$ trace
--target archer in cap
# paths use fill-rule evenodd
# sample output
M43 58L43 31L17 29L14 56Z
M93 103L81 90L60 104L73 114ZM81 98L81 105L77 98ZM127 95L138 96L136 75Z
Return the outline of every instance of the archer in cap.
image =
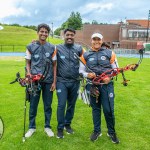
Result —
M84 64L80 63L80 67L79 71L83 76L83 77L87 78L87 83L86 87L87 93L89 93L90 100L90 104L92 108L92 115L94 127L94 129L90 137L91 141L94 141L98 139L98 137L102 135L101 124L101 108L102 106L103 110L108 130L107 134L111 139L113 143L119 143L119 141L116 135L115 128L114 106L114 91L113 80L109 77L105 77L100 84L96 84L92 82L93 78L94 78L113 68L118 68L118 65L115 53L109 49L105 48L107 47L102 47L103 39L103 35L100 33L93 33L91 37L91 49L83 54L82 58L81 59Z

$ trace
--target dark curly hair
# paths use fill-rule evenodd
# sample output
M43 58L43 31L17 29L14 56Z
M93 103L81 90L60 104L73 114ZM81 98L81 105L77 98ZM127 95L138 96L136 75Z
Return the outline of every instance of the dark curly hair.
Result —
M67 31L74 32L72 33L76 34L76 31L72 28L66 28L64 31L64 35Z
M103 46L109 49L111 48L109 44L105 42L103 42L101 46L102 48Z
M37 28L37 32L39 32L41 28L45 28L48 32L49 33L50 32L50 28L49 25L45 24L46 23L42 23L38 25Z

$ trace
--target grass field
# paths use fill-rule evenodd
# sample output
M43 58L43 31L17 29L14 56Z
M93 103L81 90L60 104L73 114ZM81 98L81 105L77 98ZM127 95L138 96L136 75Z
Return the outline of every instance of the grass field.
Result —
M26 45L30 43L33 39L37 39L37 35L36 31L22 27L8 26L4 26L4 29L2 30L0 30L0 52L13 52L11 51L20 52L24 52L26 48ZM61 39L58 39L49 37L47 40L48 41L54 44L59 44L63 42Z
M75 131L75 135L67 135L65 132L65 138L63 139L51 138L47 137L43 130L44 130L44 117L42 100L40 101L38 110L37 119L37 132L31 138L27 139L25 143L22 142L23 126L24 98L24 88L20 87L18 83L11 85L8 83L15 78L16 72L20 72L23 77L24 73L24 61L22 57L16 57L6 59L6 57L0 57L0 66L1 70L0 75L0 115L3 119L5 128L3 137L0 141L0 149L3 150L101 150L148 150L150 146L149 136L150 134L150 115L150 91L149 93L150 86L149 79L150 69L150 64L149 59L144 59L143 62L136 72L126 72L126 78L131 80L128 86L124 87L121 83L122 80L120 74L118 77L118 81L115 81L115 105L116 127L117 134L120 140L120 144L117 145L112 143L108 137L106 136L107 130L105 122L104 117L102 117L102 136L94 143L89 140L89 137L93 129L92 121L91 108L84 104L81 99L78 99L74 118L72 126ZM57 99L56 94L54 94L53 103L52 105L53 111L51 122L52 128L56 136L57 119L56 117ZM121 62L120 66L123 66L132 62L136 62L136 59L124 59L120 58L119 61ZM28 112L27 114L27 118L26 131L28 127ZM27 113L29 108L29 104L27 104Z

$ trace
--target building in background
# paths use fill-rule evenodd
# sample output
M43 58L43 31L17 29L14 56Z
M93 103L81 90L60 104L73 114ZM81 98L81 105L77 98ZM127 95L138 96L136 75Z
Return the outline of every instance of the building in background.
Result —
M138 49L140 48L139 43L141 43L141 47L143 45L142 43L146 42L150 42L150 31L149 27L150 23L150 20L126 20L126 23L120 22L117 24L87 24L83 25L83 26L82 30L77 30L75 41L78 43L83 45L84 46L89 46L91 43L90 38L91 40L91 35L95 32L100 32L103 36L104 34L104 41L108 43L112 48L117 49L115 48L134 49Z
M126 23L121 25L120 30L120 37L119 42L120 40L120 46L121 48L134 49L138 49L140 48L139 43L141 43L141 44L146 42L150 42L150 33L149 26L148 26L150 21L150 19L148 23L148 20L126 20Z

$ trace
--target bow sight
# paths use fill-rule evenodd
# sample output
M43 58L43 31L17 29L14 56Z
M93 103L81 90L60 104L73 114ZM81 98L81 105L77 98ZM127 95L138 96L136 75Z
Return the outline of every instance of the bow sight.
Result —
M16 72L16 79L13 81L9 83L12 84L16 82L18 82L22 87L26 87L27 89L27 93L28 91L30 95L31 94L36 95L36 92L40 90L40 86L39 82L43 80L44 78L45 77L41 74L33 75L30 76L28 75L27 74L25 78L21 78L19 71L17 74Z

